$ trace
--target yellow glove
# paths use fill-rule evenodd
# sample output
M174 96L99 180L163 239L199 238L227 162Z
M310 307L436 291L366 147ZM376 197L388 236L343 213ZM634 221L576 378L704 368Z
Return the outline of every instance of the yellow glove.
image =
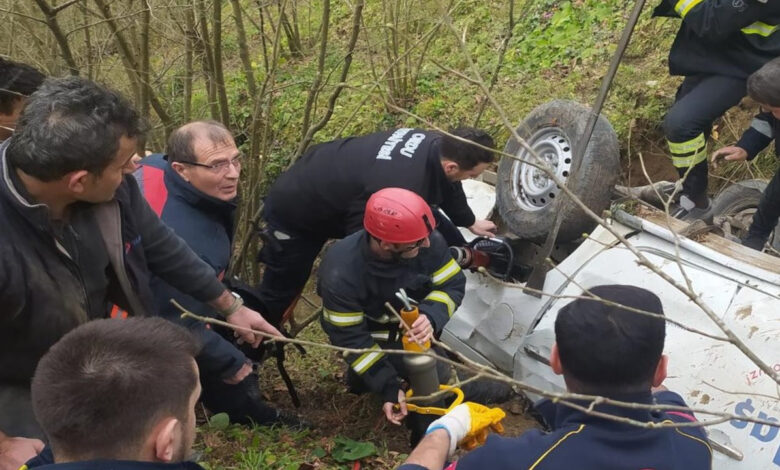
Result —
M506 416L505 412L498 407L490 408L480 404L472 402L465 402L469 409L471 420L469 432L466 435L459 443L459 447L466 450L471 450L483 444L491 430L497 433L503 433L504 430L501 422Z
M504 411L499 408L489 408L473 402L466 402L455 407L442 417L432 422L425 434L431 433L437 429L445 429L450 437L448 456L452 456L457 444L462 448L470 450L485 442L490 429L499 432L503 432L503 426L499 423L505 416Z

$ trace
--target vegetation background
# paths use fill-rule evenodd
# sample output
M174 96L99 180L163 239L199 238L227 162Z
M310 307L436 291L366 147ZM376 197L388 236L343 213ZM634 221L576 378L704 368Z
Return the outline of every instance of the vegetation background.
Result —
M464 125L486 128L502 147L510 133L475 82L469 56L502 110L518 124L533 107L557 97L592 104L633 3L616 0L9 0L0 0L0 54L33 65L52 76L76 74L106 83L131 97L151 125L150 137L139 147L161 152L169 130L192 119L213 118L228 125L248 159L244 168L237 260L242 275L256 279L259 273L253 261L257 243L246 243L267 186L312 143L401 126L449 128ZM342 360L331 354L312 350L305 358L293 354L290 368L305 403L303 411L314 417L321 430L295 434L282 430L246 429L229 425L223 416L212 417L201 429L198 448L203 461L211 468L353 468L356 460L369 468L392 468L403 459L404 431L388 428L376 414L377 405L364 397L346 396L340 380ZM621 65L604 110L620 138L624 184L647 184L638 160L641 155L652 180L677 178L658 127L681 79L669 76L665 60L679 20L653 18L648 4ZM769 178L778 164L767 151L755 163L726 166L712 176L712 192L727 182L753 177ZM733 144L750 120L757 107L747 99L718 122L713 135L716 146ZM285 406L286 394L272 367L267 367L265 393ZM325 341L315 326L304 331L304 337ZM529 423L518 417L519 429ZM458 44L465 41L468 57Z

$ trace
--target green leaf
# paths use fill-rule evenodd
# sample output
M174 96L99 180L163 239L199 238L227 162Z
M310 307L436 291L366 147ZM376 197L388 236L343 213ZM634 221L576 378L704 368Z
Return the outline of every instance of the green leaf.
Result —
M338 462L345 462L354 461L377 453L377 449L373 443L356 441L345 437L337 436L334 440L335 445L331 453L332 457Z
M322 447L318 446L312 450L311 453L312 456L318 458L322 458L326 456L327 454L327 450L326 452Z
M209 427L216 430L224 430L230 425L230 421L229 417L227 413L219 413L212 416L209 420Z

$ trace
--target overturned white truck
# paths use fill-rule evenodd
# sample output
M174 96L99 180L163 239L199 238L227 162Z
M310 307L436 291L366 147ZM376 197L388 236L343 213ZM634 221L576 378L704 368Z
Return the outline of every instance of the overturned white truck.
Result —
M560 308L589 287L607 283L634 284L654 291L662 300L668 318L716 337L724 337L720 328L690 299L650 269L637 263L638 259L606 229L585 216L543 172L523 162L505 157L499 167L496 187L480 182L466 182L466 192L478 217L491 215L497 198L498 212L492 215L502 228L503 241L496 250L509 245L512 259L491 276L470 271L464 302L444 329L441 340L465 356L494 367L517 380L549 391L564 391L563 379L553 374L547 362L554 337L553 323ZM711 232L686 233L689 224L667 217L665 213L631 199L614 200L607 222L658 268L684 286L689 279L693 289L748 348L776 371L780 371L780 258L756 252ZM681 394L690 406L777 422L780 418L780 386L731 342L715 339L668 323L665 352L670 358L666 387ZM556 174L598 214L607 209L618 172L617 140L607 121L600 117L587 151L576 153L576 141L589 111L575 103L558 101L536 108L517 131ZM706 427L712 445L715 470L780 469L780 427L733 420ZM546 295L538 297L525 288L535 281L533 272L546 257L556 260L554 268L542 269L541 284ZM551 229L558 212L563 216L557 243L547 254L539 243ZM728 207L743 218L758 199L735 201L730 190ZM505 151L530 160L530 154L511 141ZM583 155L579 173L570 173L575 155ZM713 417L698 413L699 420L707 422Z

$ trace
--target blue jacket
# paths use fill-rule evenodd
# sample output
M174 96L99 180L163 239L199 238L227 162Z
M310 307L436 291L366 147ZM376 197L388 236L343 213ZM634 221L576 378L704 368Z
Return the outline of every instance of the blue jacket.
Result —
M161 220L186 242L188 246L210 266L220 279L224 274L230 261L234 217L236 206L234 202L226 202L206 195L181 178L159 153L145 158L134 175L144 196ZM204 374L218 374L224 378L234 375L247 359L234 345L212 330L196 320L180 318L180 313L168 300L172 298L197 315L218 317L211 307L178 290L159 278L153 278L151 284L157 311L161 316L185 325L198 334L203 344L198 363Z
M446 470L515 470L519 469L554 470L573 468L580 470L611 470L640 469L677 470L711 470L712 452L704 432L700 427L665 428L648 429L589 415L545 399L536 407L553 430L548 433L532 429L518 437L510 438L491 435L483 446L467 454L449 466ZM595 407L597 411L645 422L690 422L696 419L690 414L678 412L651 413L647 410L637 410L604 405ZM652 396L648 393L614 397L623 401L649 404L654 400L660 404L687 406L678 394L666 391ZM398 470L415 470L424 468L416 465L404 465Z

